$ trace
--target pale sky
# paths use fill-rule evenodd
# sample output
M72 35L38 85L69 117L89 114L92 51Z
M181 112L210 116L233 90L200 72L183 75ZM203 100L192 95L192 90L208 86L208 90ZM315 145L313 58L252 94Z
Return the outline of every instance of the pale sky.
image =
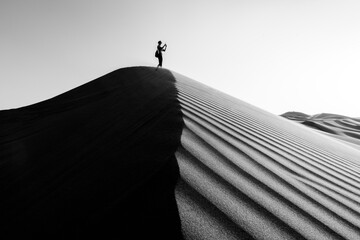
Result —
M289 111L300 111L308 114L333 113L356 117L360 117L359 97L360 63L360 1L355 0L171 0L32 0L0 0L0 109L15 108L35 103L60 94L119 68L133 66L157 66L157 60L154 56L158 39L169 45L164 55L163 66L275 114L279 114Z

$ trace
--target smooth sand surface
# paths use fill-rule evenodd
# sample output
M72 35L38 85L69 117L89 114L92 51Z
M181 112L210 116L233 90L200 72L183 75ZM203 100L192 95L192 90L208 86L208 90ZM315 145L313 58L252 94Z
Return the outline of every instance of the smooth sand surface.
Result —
M177 163L174 154L179 144L183 123L172 75L169 71L138 67L117 70L102 77L52 99L23 108L4 111L0 111L0 239L7 239L167 239L181 239L180 220L174 194L174 187L179 175Z
M269 113L187 78L174 72L185 124L181 139L182 147L175 153L179 163L181 178L177 186L176 193L184 234L187 239L360 239L360 152L351 146L299 124Z

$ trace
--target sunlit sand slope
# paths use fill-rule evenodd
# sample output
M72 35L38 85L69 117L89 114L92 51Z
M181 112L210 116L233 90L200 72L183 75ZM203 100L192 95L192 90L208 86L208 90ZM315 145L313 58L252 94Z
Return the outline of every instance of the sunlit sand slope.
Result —
M185 239L341 239L360 239L360 152L345 144L299 124L269 113L189 79L179 74L173 73L177 81L178 96L183 112L185 125L181 138L182 147L177 151L176 156L179 164L181 178L175 190Z

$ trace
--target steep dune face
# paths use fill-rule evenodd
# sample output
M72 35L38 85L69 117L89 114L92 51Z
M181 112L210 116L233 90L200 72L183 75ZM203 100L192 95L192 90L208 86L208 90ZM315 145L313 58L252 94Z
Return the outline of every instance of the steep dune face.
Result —
M198 83L178 74L174 73L185 124L181 140L182 147L177 151L176 156L179 163L181 179L178 184L176 193L185 239L360 239L360 151L299 124L271 114Z
M183 123L173 76L169 71L138 67L122 69L113 72L80 87L49 100L28 107L0 112L0 220L1 239L84 239L88 238L109 239L146 239L181 239L180 222L174 195L174 189L178 176L178 167L174 154L179 144Z

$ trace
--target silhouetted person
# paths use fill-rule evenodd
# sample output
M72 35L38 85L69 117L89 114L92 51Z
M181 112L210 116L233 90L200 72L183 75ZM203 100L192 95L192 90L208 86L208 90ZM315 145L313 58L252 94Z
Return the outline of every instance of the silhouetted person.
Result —
M157 56L159 63L156 69L156 70L160 67L162 67L162 62L163 60L162 55L162 51L166 51L167 45L168 44L164 44L162 47L161 44L163 42L159 41L158 42L157 50L155 56L156 58Z

